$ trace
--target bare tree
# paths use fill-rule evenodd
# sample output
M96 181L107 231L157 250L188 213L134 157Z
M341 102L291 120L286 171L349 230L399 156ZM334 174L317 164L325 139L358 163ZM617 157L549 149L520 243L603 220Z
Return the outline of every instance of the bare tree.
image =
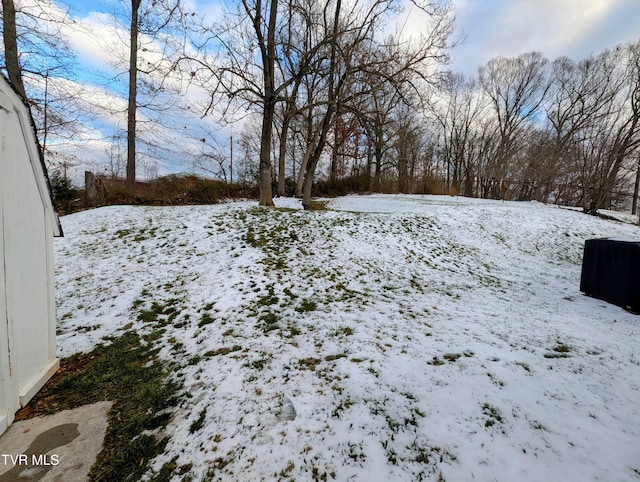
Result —
M208 129L203 137L199 139L202 149L198 153L193 156L192 166L196 172L203 172L218 178L222 179L225 183L229 183L230 179L230 168L228 154L223 150L223 146L217 143L215 134Z
M596 56L591 56L577 63L563 57L553 62L553 82L547 116L553 134L550 154L565 176L571 176L579 195L578 201L586 212L593 213L610 205L615 191L626 189L621 184L625 180L627 164L631 170L635 170L635 154L640 140L638 136L640 116L640 66L638 60L638 43L605 51Z
M131 0L130 39L130 45L128 93L127 124L127 154L126 175L128 188L133 191L135 189L136 175L136 117L137 101L138 53L139 11L142 0Z
M434 99L430 104L432 113L441 132L441 153L447 166L446 173L446 183L448 191L454 194L462 193L467 196L473 195L474 189L474 179L478 173L480 161L479 156L481 151L483 130L482 117L486 112L486 103L476 79L468 79L460 74L450 73L444 83L438 99Z
M219 25L205 29L218 46L216 56L185 54L193 73L192 77L209 86L211 98L207 113L223 100L225 113L231 102L239 100L260 110L262 120L260 160L260 205L272 205L272 173L271 154L274 122L280 121L280 140L278 144L279 190L283 191L289 125L294 118L305 118L307 146L298 171L298 193L303 195L303 206L308 207L316 169L325 149L338 112L350 112L363 96L371 95L372 87L362 82L365 77L376 78L375 83L392 89L411 81L406 73L412 71L423 80L432 80L433 73L426 70L446 58L447 40L452 30L450 10L433 1L424 7L431 19L424 36L411 42L400 38L380 42L385 19L396 12L397 2L390 0L359 0L344 6L342 0L334 0L321 4L307 0L273 1L269 2L242 0L238 15L230 15ZM278 104L282 104L281 117L276 116Z
M146 87L144 106L149 110L166 110L167 106L154 105L153 97L164 93L167 86L167 80L172 74L170 59L172 53L168 52L171 36L162 34L170 31L176 23L180 28L185 17L181 9L180 0L157 0L146 2L142 0L130 0L125 15L128 21L128 40L123 42L128 45L128 54L127 69L128 75L127 90L127 152L126 175L128 188L134 191L136 178L136 163L139 123L138 110L141 106L139 87L141 83ZM167 96L163 96L163 103L167 103ZM144 81L140 77L140 73L145 75ZM115 64L120 61L116 57ZM180 90L179 86L173 90Z
M122 148L123 140L123 135L120 133L116 133L111 137L105 152L109 163L105 171L112 179L116 179L120 178L124 175L126 175L126 155L123 155L123 150L127 150Z
M277 60L277 65L282 79L290 79L280 93L281 104L279 124L278 159L278 174L277 191L280 196L285 195L286 161L290 138L289 133L292 121L307 111L312 111L313 99L307 99L306 103L299 98L299 94L306 89L307 94L314 90L307 87L314 81L310 79L311 73L319 70L321 60L314 57L314 49L318 48L317 27L320 11L316 3L309 0L289 0L285 12L286 20L279 35L280 55Z
M173 77L172 63L173 51L177 46L171 45L172 36L167 34L175 30L182 34L185 20L188 16L182 11L180 0L154 0L143 5L142 0L131 0L129 41L127 131L127 184L130 189L134 189L136 176L136 157L138 124L137 113L139 108L144 107L146 111L165 112L176 106L180 85L171 86L168 80ZM139 96L140 83L145 87L145 100L141 103ZM167 90L173 91L174 97L168 102ZM150 50L159 58L151 59ZM145 79L138 78L142 72ZM141 59L140 52L146 53ZM140 40L143 35L144 41Z
M270 0L268 22L266 26L266 36L264 35L263 28L261 1L257 0L254 11L250 8L246 0L243 0L243 5L247 14L251 19L258 42L262 61L264 98L260 151L260 185L259 204L265 206L273 206L271 151L271 144L277 97L275 76L276 42L276 24L278 8L278 0Z
M504 182L508 176L510 162L515 156L518 145L518 137L527 123L536 117L540 110L549 88L547 59L537 52L529 52L514 58L499 57L490 60L487 65L479 69L480 84L488 98L495 115L498 143L491 163L486 167L488 179L491 184L491 197L503 198L508 184Z
M616 100L608 105L606 115L591 132L591 137L582 150L583 154L584 192L583 207L587 213L595 213L599 209L610 207L613 194L621 180L621 174L626 162L633 162L636 158L635 154L640 144L640 64L638 60L638 44L622 49L617 49L610 54L616 58L622 57L622 62L615 62L620 67L620 74L625 80L623 88L619 92Z
M414 188L415 173L423 147L424 128L418 113L412 106L404 104L397 110L394 122L395 140L394 144L396 155L396 164L398 184L397 185L397 191L401 193L412 193Z
M435 78L429 69L446 60L447 41L452 31L452 21L449 10L432 2L424 7L431 20L425 34L413 44L398 38L387 39L382 45L378 40L378 35L383 25L382 19L393 10L393 3L385 1L357 2L350 5L342 13L341 0L336 0L331 19L325 14L326 37L331 39L327 54L328 60L323 110L307 165L303 190L303 206L308 209L311 204L311 190L317 165L321 157L338 109L348 109L364 97L371 96L377 84L400 91L403 86L413 86L419 81L434 83Z
M548 156L551 162L551 177L557 179L561 177L567 182L574 184L574 190L578 191L580 185L588 184L592 182L581 180L586 172L583 168L576 167L576 160L581 158L580 147L589 142L590 132L607 117L607 113L625 80L615 72L619 69L607 51L597 56L591 56L579 62L563 57L555 60L552 64L552 81L546 114L551 132L549 141ZM554 187L548 186L546 190L550 193Z
M367 137L367 173L369 180L369 190L374 192L380 190L382 173L384 166L384 159L388 156L388 152L393 148L394 122L393 111L402 101L402 96L394 89L392 89L372 78L373 83L371 95L362 100L361 105L355 110Z
M187 47L177 66L191 70L193 81L209 90L210 102L205 108L205 114L209 114L217 107L222 107L222 116L232 117L234 103L261 109L260 158L259 169L260 205L273 206L271 149L277 105L286 97L286 92L292 81L290 77L284 77L282 69L278 70L277 57L283 53L283 46L287 41L287 27L280 19L278 0L241 0L238 13L232 14L228 12L223 20L216 24L203 27L193 42L196 46L196 53Z

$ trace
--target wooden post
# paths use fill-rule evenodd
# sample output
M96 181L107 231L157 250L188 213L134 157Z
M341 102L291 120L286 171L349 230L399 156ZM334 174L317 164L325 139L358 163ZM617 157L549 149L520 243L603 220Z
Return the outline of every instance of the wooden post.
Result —
M92 208L97 206L97 199L98 195L96 187L96 182L95 175L89 171L85 171L85 208Z

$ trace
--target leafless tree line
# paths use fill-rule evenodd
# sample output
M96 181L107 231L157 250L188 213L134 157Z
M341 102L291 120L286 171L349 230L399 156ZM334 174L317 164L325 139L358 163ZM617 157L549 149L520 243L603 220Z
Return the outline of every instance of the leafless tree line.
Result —
M534 200L580 206L587 212L633 203L634 213L638 186L639 148L640 42L619 46L577 61L564 57L551 61L534 51L512 58L493 58L471 78L453 72L440 77L434 68L421 70L426 62L433 68L445 53L451 26L442 10L435 12L433 29L417 50L406 49L401 39L366 37L376 26L361 20L375 17L376 8L389 8L388 2L371 2L363 15L344 14L344 25L357 25L356 29L340 25L341 3L337 1L322 8L290 2L282 27L272 24L275 42L272 86L261 85L245 73L262 71L267 54L256 69L247 69L251 56L241 61L231 41L226 46L238 69L217 84L230 99L251 92L244 100L264 107L259 146L260 182L269 204L271 183L277 178L277 193L285 194L285 178L292 179L296 193L307 204L315 172L322 166L327 179L359 178L359 189L412 193L440 191L488 198ZM256 39L269 39L258 34L259 17L251 17ZM246 13L253 13L260 4L242 3ZM251 154L251 141L242 140L247 157ZM277 133L275 141L265 129L265 123ZM235 23L233 29L242 39L250 36L240 31ZM272 173L272 158L277 158L277 174ZM246 137L259 136L249 128ZM293 17L303 11L303 18Z
M438 148L447 170L446 179L451 192L483 197L536 200L580 206L591 213L620 201L620 194L627 195L626 202L631 199L633 182L638 170L640 135L640 42L614 48L578 61L564 57L550 61L537 52L526 53L514 58L495 58L479 69L477 78L450 75L442 99L431 104L440 129Z
M439 192L500 199L522 199L576 205L591 213L633 199L634 211L639 179L640 42L619 46L577 61L564 57L551 61L535 51L512 58L493 58L473 76L441 71L452 43L453 13L450 4L434 0L408 2L426 20L421 36L411 38L392 28L402 9L400 0L237 0L213 22L185 10L180 0L120 2L119 25L131 35L120 40L130 49L113 62L128 79L125 103L128 177L135 181L135 159L142 145L135 133L142 133L147 151L142 157L177 156L176 142L153 133L161 125L180 125L181 116L199 115L210 123L195 132L190 128L176 134L200 147L192 163L201 170L237 180L260 185L260 204L273 205L273 195L296 194L309 208L313 183L319 178L338 183L348 180L358 190L414 193ZM27 91L45 136L73 136L74 118L88 120L96 112L70 68L74 58L58 27L69 20L63 12L54 16L43 5L40 15L15 9L12 0L3 0L4 69L18 86L27 76ZM211 127L211 119L219 126L235 125L235 142L220 141ZM123 161L112 162L120 171ZM49 76L58 80L48 86ZM118 132L112 138L125 139Z
M389 0L332 1L320 3L309 0L241 0L236 11L226 12L225 18L212 25L203 25L198 34L202 41L191 42L177 65L190 73L192 82L208 89L211 98L206 111L222 112L223 116L235 109L258 114L259 122L258 180L260 188L260 205L272 205L274 178L278 195L284 195L287 176L293 180L296 195L302 197L304 206L309 208L312 187L318 168L327 156L331 156L331 175L335 177L343 144L353 136L359 137L358 129L365 126L372 135L377 128L378 144L387 141L379 123L388 120L385 112L378 121L381 110L409 104L437 83L437 66L445 61L453 23L450 7L432 1L413 4L429 20L421 37L410 39L384 31L398 14L400 2ZM375 161L377 179L380 175L383 148L379 147ZM287 173L287 158L293 159L292 168ZM357 148L352 152L356 157L361 154Z

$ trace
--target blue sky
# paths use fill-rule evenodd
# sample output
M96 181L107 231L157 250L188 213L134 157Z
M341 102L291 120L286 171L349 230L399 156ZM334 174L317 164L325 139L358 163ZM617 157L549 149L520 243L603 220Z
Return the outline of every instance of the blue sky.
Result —
M538 50L551 59L565 55L577 60L611 47L640 38L640 0L452 0L457 19L456 34L465 36L465 42L453 50L454 67L469 74L475 73L477 68L495 56L515 56L526 51ZM110 0L62 0L71 8L74 15L83 16L92 11L104 11L109 9ZM405 11L409 16L408 29L417 33L425 21L418 15L412 15L416 8L407 7ZM221 2L216 0L193 0L199 13L217 10ZM224 0L228 5L232 0Z

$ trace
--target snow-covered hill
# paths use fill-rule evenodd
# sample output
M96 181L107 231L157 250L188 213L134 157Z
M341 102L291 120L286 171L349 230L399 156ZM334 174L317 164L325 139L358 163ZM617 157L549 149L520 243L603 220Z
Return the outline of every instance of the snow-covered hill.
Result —
M303 212L297 200L278 199L281 209L261 209L253 202L191 207L106 207L61 218L66 237L56 241L56 274L60 356L89 350L104 337L130 329L156 334L162 358L181 361L175 375L191 395L174 413L166 453L155 461L156 468L178 455L178 465L192 464L192 480L326 480L399 481L410 480L487 481L629 481L640 480L640 317L579 293L583 241L590 238L625 235L640 239L640 228L538 203L517 203L446 197L377 195L344 197L330 201L327 212Z

